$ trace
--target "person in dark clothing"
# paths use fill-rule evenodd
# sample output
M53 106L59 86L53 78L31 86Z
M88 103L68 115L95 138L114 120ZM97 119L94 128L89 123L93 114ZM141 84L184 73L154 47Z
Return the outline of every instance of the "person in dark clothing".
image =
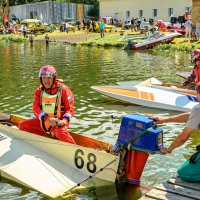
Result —
M46 46L49 46L49 37L47 33L45 37Z
M90 28L91 21L88 19L87 22L87 30L91 29Z
M78 30L80 30L80 24L81 24L80 20L76 20L78 21L76 22Z
M94 33L96 31L95 27L96 23L93 19L92 24L92 29Z
M63 32L64 28L63 23L61 23L60 26L60 32Z
M23 33L24 38L26 38L27 33L27 29L26 25L23 24L21 27L21 29Z
M85 30L87 24L85 19L83 19L82 23L83 21L83 30Z
M30 44L33 45L34 37L33 33L32 31L29 37Z

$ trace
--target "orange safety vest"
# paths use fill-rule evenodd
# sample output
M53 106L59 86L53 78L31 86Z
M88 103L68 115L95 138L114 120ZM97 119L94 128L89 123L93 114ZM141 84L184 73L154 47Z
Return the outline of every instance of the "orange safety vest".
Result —
M53 95L46 93L44 89L41 90L40 101L41 107L44 113L45 112L50 118L54 117L59 119L61 116L61 97L62 85L58 88L58 92L57 93ZM49 123L44 121L42 118L40 123L43 130L48 133L49 132L51 132L52 127Z

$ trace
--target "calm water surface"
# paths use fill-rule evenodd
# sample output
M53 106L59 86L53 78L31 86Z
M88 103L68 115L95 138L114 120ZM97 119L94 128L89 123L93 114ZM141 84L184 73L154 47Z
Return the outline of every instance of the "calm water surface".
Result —
M158 109L154 109L126 104L116 100L111 99L93 91L90 87L96 85L113 85L118 81L123 81L144 80L153 76L165 82L176 83L184 81L174 74L178 71L189 71L188 65L190 65L188 53L142 51L138 52L131 51L127 52L120 49L110 48L105 49L96 47L79 47L67 46L59 44L51 44L47 49L44 43L36 43L31 48L29 44L16 44L0 43L0 111L32 117L32 103L34 91L39 83L38 73L41 66L48 64L55 65L60 78L62 78L66 84L70 86L75 96L75 100L76 114L71 123L70 130L77 133L87 135L91 137L111 143L114 143L116 140L122 116L129 113L139 113L143 114L147 113L156 114L162 116L177 114L176 112ZM190 140L182 147L174 151L173 154L164 156L158 155L151 155L146 166L141 180L143 185L150 187L167 180L171 177L176 175L177 168L184 162L195 148L197 135L194 134ZM102 199L106 200L117 199L138 199L147 188L136 188L132 186L125 186L120 188L114 185L112 187L98 188L70 194L68 199ZM33 190L32 191L4 180L0 184L0 199L47 199ZM180 132L184 125L176 124L168 124L161 127L164 129L164 141L166 145L169 145L175 136ZM111 116L114 114L115 118L112 122Z

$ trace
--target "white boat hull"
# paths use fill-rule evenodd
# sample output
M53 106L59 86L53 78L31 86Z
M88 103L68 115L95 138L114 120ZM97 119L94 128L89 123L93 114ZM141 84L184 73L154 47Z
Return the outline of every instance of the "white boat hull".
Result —
M192 72L177 72L176 75L177 75L185 79L186 79L191 76Z
M72 144L66 143L61 141L40 136L15 129L4 125L0 125L0 168L1 176L33 189L53 198L60 196L71 190L80 184L80 186L85 187L97 186L113 184L115 182L119 159L119 157L105 152L106 151L99 151L94 149Z
M196 97L192 95L177 91L175 90L179 90L178 88L174 89L175 88L170 88L159 86L152 86L137 85L133 86L94 86L91 88L107 96L126 102L133 104L150 107L155 108L185 112L190 112L193 107L198 104L198 101Z

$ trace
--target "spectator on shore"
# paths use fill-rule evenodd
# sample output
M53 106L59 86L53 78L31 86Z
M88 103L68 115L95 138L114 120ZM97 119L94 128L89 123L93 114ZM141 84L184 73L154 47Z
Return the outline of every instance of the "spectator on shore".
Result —
M184 16L184 22L188 21L189 20L188 11L185 11L183 18Z
M76 22L78 30L82 29L80 27L81 23L80 20L76 20L78 21Z
M100 21L99 25L101 38L104 37L105 28L105 24L103 20L104 19L100 19Z
M139 30L140 29L141 19L142 18L138 18L137 21L137 30Z
M16 22L14 26L14 33L18 35L18 30L19 26L18 21L17 19Z
M21 29L23 33L24 38L26 38L27 33L27 29L26 25L22 24Z
M90 28L91 22L88 18L87 23L87 30L91 29Z
M85 19L83 19L82 23L83 21L83 30L85 30L87 24Z
M0 34L6 34L6 29L4 25L2 25L0 29Z
M49 37L47 33L45 37L46 46L49 46Z
M191 38L192 26L192 22L190 17L189 20L185 22L185 31L186 29L185 38L187 42L187 38L188 38L190 43Z
M95 21L93 19L91 23L92 25L92 31L95 32Z
M63 22L63 30L65 33L67 29L66 25L66 22Z
M200 39L200 18L198 21L197 19L196 28L196 35L198 42Z
M64 28L64 26L63 21L60 25L60 32L63 32Z
M135 25L135 19L133 17L131 20L131 31L133 31L133 28L136 32Z
M34 40L34 36L32 30L31 33L29 37L30 44L32 45Z

